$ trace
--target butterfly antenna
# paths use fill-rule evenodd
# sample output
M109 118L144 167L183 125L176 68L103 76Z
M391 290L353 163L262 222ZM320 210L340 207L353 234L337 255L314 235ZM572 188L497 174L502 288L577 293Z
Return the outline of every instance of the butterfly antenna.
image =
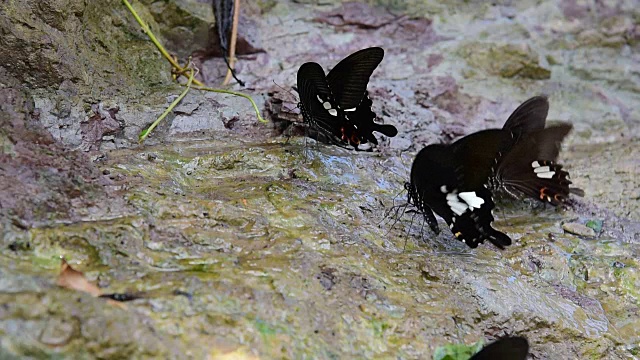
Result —
M379 226L383 224L389 218L390 218L391 213L394 212L396 215L398 212L398 208L402 206L402 204L398 205L394 205L396 204L393 205L387 209L385 209L384 214L382 218L378 223L377 225Z
M275 85L287 93L296 101L296 96L290 91L281 86L273 80L272 80Z
M391 218L391 213L393 212L397 222L398 215L401 207L402 207L406 204L401 204L399 205L394 205L387 209L384 214L382 220L378 223L378 227L379 226L385 222L388 218ZM394 225L390 226L393 227L393 226Z

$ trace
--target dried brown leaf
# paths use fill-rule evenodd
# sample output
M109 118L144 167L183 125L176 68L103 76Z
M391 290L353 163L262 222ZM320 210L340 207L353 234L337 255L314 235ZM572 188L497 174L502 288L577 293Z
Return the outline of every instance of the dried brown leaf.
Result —
M73 290L88 293L95 297L98 297L102 295L102 291L98 287L87 280L83 273L74 269L63 257L61 260L61 269L57 280L57 284L62 287ZM121 308L126 309L126 305L122 303L109 299L108 298L107 303Z

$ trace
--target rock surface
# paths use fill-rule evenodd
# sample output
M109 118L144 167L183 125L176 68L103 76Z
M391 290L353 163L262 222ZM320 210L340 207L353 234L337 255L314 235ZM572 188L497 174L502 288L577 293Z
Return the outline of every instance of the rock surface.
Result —
M0 3L0 145L0 358L280 358L429 358L438 346L518 334L528 337L534 358L631 358L640 353L639 276L640 261L639 143L640 127L640 32L636 20L640 13L633 2L582 3L571 0L503 5L382 0L343 4L339 1L276 1L242 2L238 74L248 85L244 89L275 122L259 125L247 100L223 94L191 92L143 145L137 145L138 133L154 120L182 89L170 82L170 70L120 1L14 1ZM503 252L486 245L471 251L445 231L436 236L407 214L384 219L385 211L397 203L415 152L431 142L447 142L474 131L500 126L520 102L541 92L550 95L550 120L569 121L575 126L560 155L575 184L587 192L569 208L556 210L507 199L498 204L495 226L510 235L515 243ZM386 56L368 86L378 117L399 127L399 137L382 140L375 152L355 153L293 137L287 142L282 133L300 134L300 128L287 129L297 117L296 95L284 91L294 85L297 68L306 61L317 61L327 69L349 53L367 46L383 46ZM192 53L206 84L219 84L226 70L223 61L215 56L209 4L196 0L144 1L132 3L172 52L184 56ZM102 299L55 287L60 255L108 293L134 292L144 295L123 309L110 306ZM588 224L596 220L603 228L588 239L563 232L563 223Z

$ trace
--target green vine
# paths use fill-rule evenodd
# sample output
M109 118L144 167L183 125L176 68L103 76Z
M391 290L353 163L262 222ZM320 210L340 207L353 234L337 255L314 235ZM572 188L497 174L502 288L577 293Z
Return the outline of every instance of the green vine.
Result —
M201 82L194 77L197 70L192 67L189 62L188 66L183 67L178 63L176 59L171 56L151 31L149 27L140 17L128 0L121 0L132 14L144 32L150 39L160 52L170 63L174 69L173 73L187 76L189 80L186 85L186 89L182 93L157 120L154 121L151 126L140 133L138 141L142 142L147 138L149 134L158 124L161 120L165 118L168 114L182 99L190 89L192 82L195 86L192 89L228 94L245 98L249 100L255 111L258 121L262 123L269 122L262 117L258 107L252 98L248 95L230 90L218 89L207 87Z
M175 99L163 113L146 129L141 132L139 136L139 143L143 142L148 136L153 129L175 108L180 101L184 98L191 88L191 85L194 79L195 74L197 74L197 70L191 69L188 81L185 90L181 93L179 97Z

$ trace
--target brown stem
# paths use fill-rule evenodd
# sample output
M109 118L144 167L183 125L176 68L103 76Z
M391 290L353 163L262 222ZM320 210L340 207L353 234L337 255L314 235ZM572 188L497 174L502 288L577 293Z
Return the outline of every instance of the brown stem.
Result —
M240 0L234 0L234 8L232 28L230 43L229 52L229 69L227 69L227 73L222 85L228 85L232 77L231 69L234 69L235 59L235 55L237 36L239 13Z

